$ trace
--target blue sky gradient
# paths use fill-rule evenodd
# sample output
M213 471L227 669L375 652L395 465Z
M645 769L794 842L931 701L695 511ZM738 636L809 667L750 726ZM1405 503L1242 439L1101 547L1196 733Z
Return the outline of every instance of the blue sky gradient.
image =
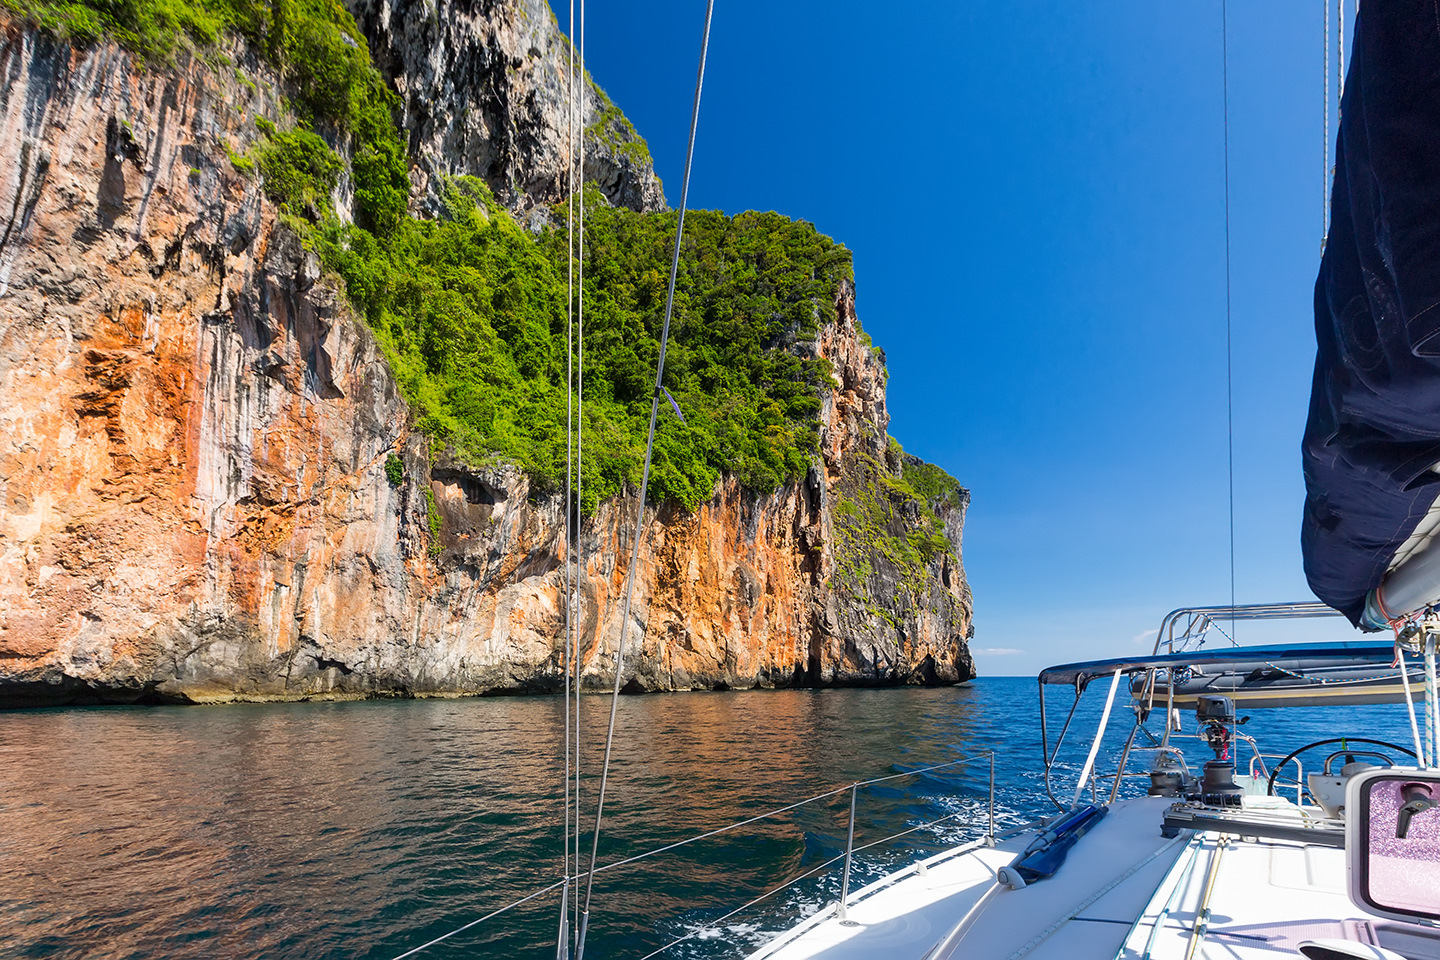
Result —
M909 451L943 466L973 492L963 557L976 601L974 649L983 675L1032 674L1047 663L1131 652L1170 608L1230 600L1227 472L1225 222L1220 0L1201 2L834 2L822 5L720 0L715 15L691 193L692 208L773 210L810 221L855 252L859 319L888 356L891 432ZM1229 45L1236 600L1246 602L1309 599L1297 543L1303 488L1298 452L1314 355L1312 297L1323 221L1323 9L1310 0L1229 4ZM671 204L678 202L704 3L700 0L622 0L589 6L585 50L590 71L648 140ZM1350 628L1331 623L1317 635L1347 635Z

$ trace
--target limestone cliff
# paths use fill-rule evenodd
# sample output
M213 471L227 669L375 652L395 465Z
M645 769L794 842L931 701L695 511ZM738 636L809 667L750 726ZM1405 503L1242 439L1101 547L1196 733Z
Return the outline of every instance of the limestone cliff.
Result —
M470 174L485 179L500 200L516 212L565 197L566 101L572 51L546 0L490 0L478 3L458 3L453 0L346 0L369 41L373 57L401 94L406 128L415 162L412 177L427 188L439 174ZM584 92L585 180L598 185L612 203L641 211L664 209L665 200L645 144L625 118L577 66L576 77Z
M512 469L473 470L427 445L367 327L351 318L334 284L231 158L254 140L257 117L280 116L280 83L238 48L242 72L183 57L167 71L144 70L113 45L78 49L0 17L0 704L152 700L191 701L381 695L451 695L554 688L563 633L561 503ZM820 453L806 479L761 496L724 480L696 513L650 506L626 670L629 689L685 689L780 684L951 682L974 675L966 646L972 605L959 560L965 492L904 482L919 466L887 441L883 358L860 337L850 284L836 290L837 314L810 348L831 362L837 382L824 398ZM498 6L490 22L448 20L435 39L392 7L372 10L357 0L362 24L403 94L419 184L440 171L482 174L517 211L558 194L556 111L536 106L549 95L557 35L542 5ZM635 502L623 496L603 504L581 534L582 630L587 685L608 685ZM597 160L593 173L616 201L644 208L663 203L649 166ZM514 81L503 96L493 73L478 108L443 62L450 55ZM401 482L386 472L392 454L404 462Z

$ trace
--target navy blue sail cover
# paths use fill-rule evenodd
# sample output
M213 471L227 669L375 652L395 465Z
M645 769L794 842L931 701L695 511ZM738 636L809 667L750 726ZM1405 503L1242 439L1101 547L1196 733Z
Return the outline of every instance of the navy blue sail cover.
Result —
M1440 491L1440 475L1429 469L1440 460L1440 17L1435 0L1381 0L1360 5L1341 111L1330 230L1315 288L1317 355L1303 455L1307 491L1301 535L1306 575L1316 596L1357 623L1368 591L1378 586L1398 547L1406 541Z

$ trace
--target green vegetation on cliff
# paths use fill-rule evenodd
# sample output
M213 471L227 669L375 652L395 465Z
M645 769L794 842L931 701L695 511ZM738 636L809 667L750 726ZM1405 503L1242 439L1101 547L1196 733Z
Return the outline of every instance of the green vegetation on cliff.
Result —
M241 38L281 76L293 93L288 103L297 127L282 134L270 126L266 142L258 146L270 196L296 214L320 214L344 161L325 159L331 149L310 130L315 129L347 142L357 222L378 234L389 234L405 216L409 188L405 145L392 117L397 101L372 63L363 35L340 0L0 0L0 6L82 46L108 36L149 64L164 66L185 48L214 61L221 41ZM278 167L292 174L297 166L312 174L307 181L283 174L279 183L268 182ZM235 166L243 172L251 158L241 156ZM272 167L266 171L263 160L269 157Z
M905 454L897 441L890 437L884 462L860 454L840 482L834 514L837 541L835 551L837 581L857 596L875 596L877 591L867 588L879 560L887 561L898 577L900 587L918 596L929 581L928 566L936 557L952 553L952 547L937 509L963 508L967 496L960 483L939 467ZM887 618L885 610L876 609L871 612Z
M376 333L423 431L475 463L502 458L527 470L542 491L561 484L566 462L568 246L563 203L551 212L558 225L531 235L516 224L480 181L462 177L446 185L442 216L425 220L410 218L405 143L394 121L396 99L371 61L362 33L339 0L0 0L0 4L79 44L109 36L150 64L165 65L184 50L222 64L221 48L260 57L281 77L290 95L283 124L257 118L258 142L229 160L241 175L260 174L266 194L346 285L350 299ZM852 274L850 253L808 225L775 214L694 212L687 219L664 384L684 414L683 422L664 404L657 431L651 494L692 508L707 499L721 473L731 473L749 488L768 490L805 472L817 444L820 397L832 374L812 346L820 324L833 315L836 286ZM641 214L609 207L596 190L587 196L584 279L585 508L639 481L676 218L675 213ZM596 88L605 106L590 132L613 146L643 151L624 115ZM338 220L332 199L347 170L354 193L355 223Z
M352 301L377 333L424 430L476 461L497 455L525 467L542 489L559 485L565 468L567 246L563 204L554 211L563 223L533 236L516 225L478 180L459 179L446 191L446 216L435 220L406 220L384 241L360 228L327 220L314 233L317 248L344 278ZM701 211L688 214L665 382L685 416L684 423L663 405L651 481L655 499L674 499L691 509L708 497L721 472L730 472L751 488L768 489L805 472L817 442L820 393L831 377L828 365L805 347L834 308L834 290L851 272L850 254L807 224L772 214L724 215ZM639 480L661 329L675 213L645 214L605 206L592 191L586 222L585 307L585 495L587 508Z

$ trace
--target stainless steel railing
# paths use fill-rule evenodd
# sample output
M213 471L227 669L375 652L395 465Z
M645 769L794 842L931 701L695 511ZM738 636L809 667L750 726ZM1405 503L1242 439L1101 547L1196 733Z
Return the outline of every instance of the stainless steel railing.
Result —
M1278 754L1262 754L1257 747L1250 761L1249 774L1253 781L1257 774L1257 765L1260 776L1268 780L1270 772L1266 767L1264 762L1266 758L1274 760L1287 760L1295 765L1297 769L1295 784L1296 794L1295 802L1297 806L1303 805L1303 799L1306 789L1306 780L1301 759L1297 756L1288 757Z
M845 852L787 880L710 923L707 927L712 927L843 860L843 871L840 897L834 908L836 917L844 921L849 904L849 886L855 854L966 815L970 811L961 811L932 820L857 847L855 843L855 826L859 792L861 788L988 759L989 768L988 775L987 829L983 842L993 846L995 835L995 751L986 751L972 756L854 783L807 799L747 821L751 822L850 791L850 801ZM650 960L699 935L703 931L695 930L644 956L640 960ZM699 839L732 829L726 827L692 839ZM619 866L628 861L622 861L610 866Z
M1180 652L1188 648L1187 642L1197 638L1219 623L1229 621L1250 621L1315 618L1341 616L1339 612L1317 600L1287 603L1255 604L1232 606L1206 606L1176 609L1170 612L1162 619L1153 650L1155 654Z
M858 792L860 788L973 762L974 758L961 759L914 770L858 782L851 785L851 797L846 849L841 894L837 909L838 917L843 920L848 904L848 895L853 855L856 851L854 844L855 815ZM989 757L989 784L987 841L993 845L995 832L994 797L994 750L980 755ZM960 814L951 814L928 823L917 826L861 847L861 851L880 844L890 842L922 829L927 829L954 818Z
M990 845L995 843L995 751L984 751L963 758L852 783L721 827L595 868L594 874L611 872L683 847L749 826L849 792L850 799L845 852L792 877L707 924L705 930L723 922L773 896L843 861L843 871L840 897L833 908L842 921L850 902L849 888L855 854L971 814L967 809L909 827L897 833L857 846L855 841L856 819L860 790L867 787L988 760L987 830L979 842ZM564 883L562 879L398 956L394 960L402 960L559 888ZM640 959L649 960L699 935L703 931L698 929L665 945ZM569 879L576 883L586 875L580 874Z

